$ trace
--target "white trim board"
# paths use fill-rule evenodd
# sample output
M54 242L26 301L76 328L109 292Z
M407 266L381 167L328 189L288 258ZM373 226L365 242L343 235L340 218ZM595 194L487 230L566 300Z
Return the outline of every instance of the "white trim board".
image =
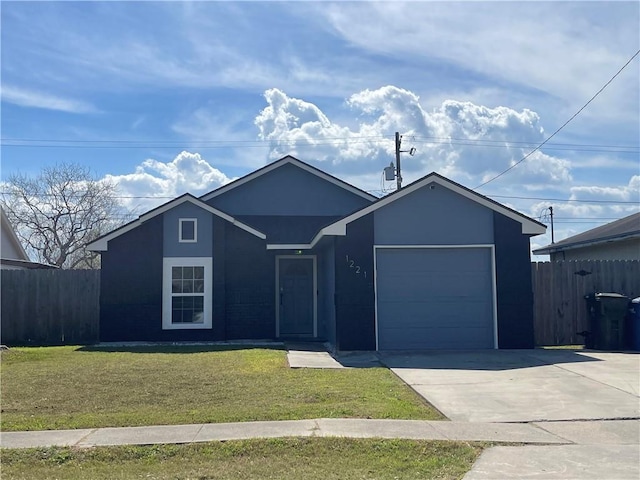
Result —
M378 287L377 258L377 250L382 249L467 249L489 248L491 253L492 300L493 332L494 349L499 349L497 307L497 285L496 272L495 245L491 244L470 244L466 245L373 245L374 276L374 321L375 343L376 352L379 350L378 304Z
M280 263L280 259L312 260L313 270L313 279L312 286L313 290L312 294L313 298L313 338L317 338L318 334L318 313L317 274L317 255L275 255L275 304L276 338L280 338ZM310 338L305 336L301 335L300 338Z
M12 260L18 260L28 262L30 262L29 256L27 254L7 216L3 208L0 207L1 222L2 226L1 227L3 231L7 234L9 240L13 245L17 253L21 258L17 258Z
M142 215L137 219L95 240L87 245L87 249L91 251L107 251L109 241L122 235L136 228L145 222L174 208L179 205L188 202L231 223L232 224L264 240L267 238L265 234L243 223L231 216L221 211L214 208L189 194L184 195L168 202Z
M288 155L280 159L238 179L200 197L201 200L207 201L240 186L287 164L292 164L341 188L368 200L374 201L378 198L325 172L299 160L292 156Z

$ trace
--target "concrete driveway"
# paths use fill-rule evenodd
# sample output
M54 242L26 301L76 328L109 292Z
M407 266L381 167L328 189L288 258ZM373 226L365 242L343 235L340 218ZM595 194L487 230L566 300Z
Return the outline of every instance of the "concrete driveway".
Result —
M622 419L640 417L640 355L635 353L581 352L562 350L491 350L487 351L441 352L424 352L412 354L382 353L381 359L391 370L451 420L471 422L527 422L561 420Z

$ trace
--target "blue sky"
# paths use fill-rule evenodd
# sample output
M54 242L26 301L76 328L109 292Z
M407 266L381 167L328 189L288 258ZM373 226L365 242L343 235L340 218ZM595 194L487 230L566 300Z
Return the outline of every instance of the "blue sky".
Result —
M119 183L124 208L137 214L185 191L200 195L289 153L379 196L393 188L393 182L381 183L381 171L393 158L395 130L403 133L403 148L416 147L416 155L402 157L405 184L434 170L473 189L517 162L574 114L639 50L640 3L636 2L341 2L1 2L2 179L13 173L37 174L41 167L71 160L88 166L99 176ZM574 120L537 153L505 175L477 190L536 218L551 204L556 214L556 240L637 211L640 207L640 57L636 59ZM550 243L548 235L532 239L534 247Z

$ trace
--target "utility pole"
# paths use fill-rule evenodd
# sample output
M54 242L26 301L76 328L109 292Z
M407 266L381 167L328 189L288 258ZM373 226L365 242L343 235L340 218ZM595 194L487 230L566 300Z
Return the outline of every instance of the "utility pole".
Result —
M554 232L553 213L553 208L551 205L549 208L550 215L551 231L551 236L552 244L555 243L554 236Z
M396 170L397 190L400 191L402 182L401 171L400 159L401 137L399 132L395 132L395 146L396 166Z

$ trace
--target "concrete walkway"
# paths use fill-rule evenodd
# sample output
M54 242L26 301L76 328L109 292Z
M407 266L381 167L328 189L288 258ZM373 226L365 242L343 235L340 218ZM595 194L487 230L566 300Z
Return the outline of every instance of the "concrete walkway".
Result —
M636 420L625 421L579 422L564 426L563 421L538 424L490 423L467 423L440 421L363 419L310 419L306 420L177 425L42 431L0 432L0 444L2 448L31 448L56 446L87 447L121 445L173 444L258 438L301 437L395 438L433 440L484 441L548 445L555 444L566 444L591 445L598 444L639 446L640 423Z

